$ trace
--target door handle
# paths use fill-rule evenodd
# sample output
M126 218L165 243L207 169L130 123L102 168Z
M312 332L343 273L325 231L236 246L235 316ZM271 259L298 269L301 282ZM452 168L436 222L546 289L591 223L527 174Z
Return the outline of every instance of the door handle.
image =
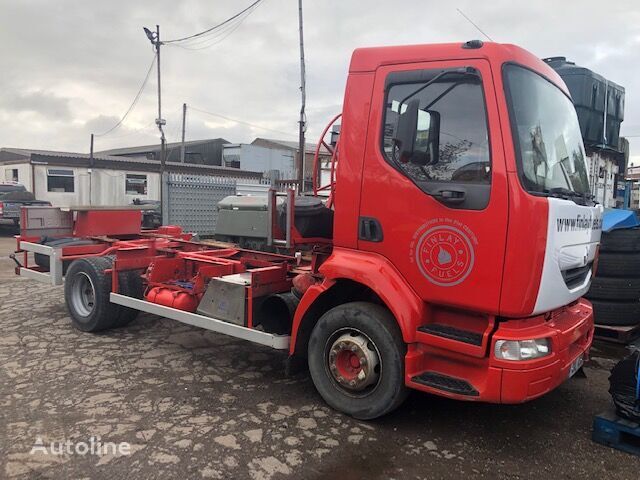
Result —
M451 188L447 189L441 189L434 192L429 195L444 203L453 204L459 204L463 203L466 199L466 191L462 189L454 189Z

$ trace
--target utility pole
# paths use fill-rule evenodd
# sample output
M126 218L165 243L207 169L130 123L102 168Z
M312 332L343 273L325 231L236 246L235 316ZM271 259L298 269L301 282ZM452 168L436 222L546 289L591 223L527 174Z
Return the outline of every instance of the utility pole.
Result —
M298 193L301 194L305 189L304 185L305 175L305 142L306 120L305 108L306 106L306 76L305 69L304 46L303 23L303 19L302 0L298 0L300 57L301 84L300 88L301 92L301 105L299 123L299 149L297 162L298 186Z
M182 129L181 145L180 154L180 162L183 163L185 162L185 140L186 120L187 104L183 102Z
M95 134L91 133L90 142L90 148L89 167L88 171L89 185L89 205L92 205L92 178L94 163L94 135Z
M162 44L160 40L160 30L159 25L156 25L156 43L157 65L157 79L158 101L158 117L156 121L161 134L161 173L164 173L166 158L166 140L163 127L167 122L162 118L161 101L161 73L160 52L160 48Z
M155 48L156 54L157 76L158 111L158 116L155 121L156 125L157 125L161 135L161 153L160 157L161 165L161 173L165 172L164 171L166 159L166 140L163 128L167 121L162 118L161 99L161 73L160 52L160 48L162 44L160 40L160 30L159 25L156 25L156 31L152 32L144 26L143 28L147 37Z
M91 133L90 140L90 168L93 168L94 164L94 135L95 134Z
M161 75L160 52L160 48L162 44L160 40L160 30L159 25L156 25L156 31L152 32L146 27L143 28L148 39L155 48L156 52L157 76L158 110L158 117L155 122L160 132L161 137L160 166L160 199L161 211L164 216L164 178L166 156L166 140L163 127L167 122L162 118L161 101Z

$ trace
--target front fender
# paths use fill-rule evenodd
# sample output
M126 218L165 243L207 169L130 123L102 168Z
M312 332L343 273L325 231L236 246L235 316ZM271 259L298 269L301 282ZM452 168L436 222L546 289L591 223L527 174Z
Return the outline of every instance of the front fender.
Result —
M320 296L334 286L337 280L346 279L365 285L376 293L395 317L402 333L403 338L406 343L414 343L416 330L425 316L425 304L388 259L376 253L357 251L338 247L334 247L332 254L320 267L319 271L324 278L323 282L307 289L295 313L292 331L292 353L295 345L298 330L308 310Z

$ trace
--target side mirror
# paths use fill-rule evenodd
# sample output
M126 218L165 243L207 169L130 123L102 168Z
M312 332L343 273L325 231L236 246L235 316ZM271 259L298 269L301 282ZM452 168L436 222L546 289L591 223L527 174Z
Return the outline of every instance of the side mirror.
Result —
M440 116L439 112L430 110L419 110L419 99L415 99L408 102L404 111L399 115L395 135L393 140L398 160L403 163L411 163L424 166L438 163L439 150Z
M439 158L440 115L439 112L431 110L418 110L418 116L416 140L414 148L414 153L410 161L415 164L425 166L438 164Z
M403 163L410 162L413 156L416 139L418 120L419 99L415 99L407 102L405 111L400 114L397 122L395 135L393 139L394 148L398 156L398 160Z

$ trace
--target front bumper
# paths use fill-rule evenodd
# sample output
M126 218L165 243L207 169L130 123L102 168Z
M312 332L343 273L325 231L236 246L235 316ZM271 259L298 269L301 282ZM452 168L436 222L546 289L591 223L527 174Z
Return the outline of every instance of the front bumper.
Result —
M547 337L551 339L551 354L538 359L522 362L510 362L496 359L492 355L491 368L500 368L502 372L501 403L521 403L543 395L554 389L568 379L571 366L580 356L587 356L593 340L594 328L593 312L590 302L581 298L579 301L552 313L550 319L542 325L532 328L536 331L526 332L527 338L543 338ZM493 343L499 340L503 334L505 339L512 335L520 336L524 333L506 329L499 329L494 336Z
M571 366L580 355L586 359L593 340L594 324L591 304L586 299L580 299L572 304L549 313L530 318L501 321L491 336L484 358L475 357L450 349L438 348L422 343L410 344L406 358L406 385L412 388L457 399L498 403L522 403L546 394L568 379ZM495 358L494 351L496 341L548 338L551 343L551 353L545 357L524 361L508 361ZM470 396L460 395L425 386L411 380L424 371L431 371L465 381L475 389L478 395Z

